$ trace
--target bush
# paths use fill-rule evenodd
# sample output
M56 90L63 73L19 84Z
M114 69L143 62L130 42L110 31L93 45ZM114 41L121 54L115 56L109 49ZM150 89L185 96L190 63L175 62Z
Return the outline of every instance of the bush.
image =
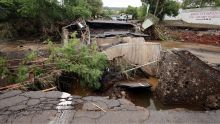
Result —
M68 72L76 74L80 80L81 87L82 86L87 86L91 88L97 89L101 86L100 82L99 82L106 66L107 66L107 60L106 56L102 53L98 51L96 43L91 45L92 46L88 46L81 44L79 40L74 37L73 38L69 40L68 44L60 48L49 47L52 48L51 52L50 61L55 63L57 68L66 72ZM51 47L51 42L50 45Z

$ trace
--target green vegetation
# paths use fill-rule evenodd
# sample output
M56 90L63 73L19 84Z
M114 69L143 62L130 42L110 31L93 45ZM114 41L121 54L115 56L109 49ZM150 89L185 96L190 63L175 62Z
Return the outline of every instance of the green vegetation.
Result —
M15 30L12 35L15 37L17 33L17 36L27 36L35 34L36 35L47 36L51 34L56 34L56 32L59 32L62 26L60 27L59 23L63 21L71 21L76 19L80 17L80 18L84 18L86 19L91 17L95 17L100 14L102 7L102 1L100 0L62 0L61 2L57 2L60 0L1 0L0 3L0 23L4 23L7 22L9 23L9 27L13 27Z
M138 15L138 8L137 7L127 6L129 7L125 10L125 14L131 14L133 17L133 19L137 19Z
M50 55L48 61L44 62L43 66L35 63L38 57L36 52L32 52L27 54L25 58L21 60L18 67L13 67L9 68L7 64L7 60L1 57L0 60L0 74L1 78L7 79L11 83L23 83L29 85L27 80L33 81L32 78L36 79L43 85L47 85L45 82L51 83L51 80L57 79L53 74L53 72L58 71L68 72L73 74L79 79L81 86L84 86L96 89L98 89L101 87L100 80L105 69L108 64L107 58L103 53L99 52L96 44L92 44L91 47L80 43L80 40L75 37L75 33L72 37L69 41L68 44L62 47L57 47L50 41L48 41L48 45L50 50ZM51 85L54 85L55 81L53 81ZM30 85L32 87L34 85ZM30 82L33 83L35 82Z
M76 74L79 79L80 79L80 83L82 86L86 86L97 89L100 88L101 85L99 81L100 80L104 70L107 65L107 60L106 56L102 53L98 52L98 50L96 44L92 44L91 46L88 46L81 44L79 40L75 38L73 34L73 38L69 40L68 44L62 47L58 47L54 49L54 47L52 47L50 59L52 62L56 64L57 69L62 70L66 72L70 72ZM51 47L51 42L50 45Z
M33 61L37 58L37 52L33 51L29 53L28 53L24 59L24 62Z
M2 57L0 57L0 78L5 78L7 76L8 72L7 63L6 65L7 62L5 61L7 60Z
M153 14L161 20L163 19L165 15L173 16L177 16L179 11L180 5L178 2L171 0L142 0L143 3L141 7L137 8L138 7L134 7L128 6L128 8L124 10L121 10L120 13L130 14L134 16L132 17L135 19L144 20L147 15L147 12L151 14ZM149 4L149 10L147 11L148 6Z
M104 18L107 19L111 19L111 15L116 14L118 13L115 11L110 9L110 8L107 8L103 9L103 10L100 15Z
M36 76L40 74L40 72L38 68L36 67L32 67L27 65L26 63L36 60L37 56L37 53L36 52L32 52L28 54L27 54L25 58L20 62L18 67L13 68L9 68L9 66L7 64L7 60L1 57L0 58L0 75L2 79L6 79L9 83L21 83L25 81L29 78L29 72L32 70L34 70L34 72L36 75Z
M17 71L16 75L17 74L16 78L15 83L21 83L28 79L28 72L29 72L27 67L24 65L20 65L17 70Z
M178 11L180 7L180 4L177 2L173 0L142 0L142 2L146 4L146 5L143 6L149 5L148 4L150 5L149 9L149 13L153 14L162 20L163 19L165 15L173 16L177 16L178 15ZM145 8L141 11L144 11L141 13L145 13L146 11L146 7L142 7Z

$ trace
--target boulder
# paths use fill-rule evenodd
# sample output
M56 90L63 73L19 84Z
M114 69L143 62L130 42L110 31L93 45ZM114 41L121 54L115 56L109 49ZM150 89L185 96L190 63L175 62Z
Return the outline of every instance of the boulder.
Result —
M165 51L167 52L162 53L162 56L161 61L159 67L159 74L160 80L159 78L158 86L156 89L156 93L160 101L165 104L187 104L204 105L207 98L207 96L218 94L220 94L220 71L213 68L208 65L202 61L194 55L188 51L184 50L180 50L174 49L176 50Z

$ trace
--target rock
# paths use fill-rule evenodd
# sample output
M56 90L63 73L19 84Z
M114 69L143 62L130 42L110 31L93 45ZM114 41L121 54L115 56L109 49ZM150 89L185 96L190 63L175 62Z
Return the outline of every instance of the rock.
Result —
M205 105L206 108L214 110L212 109L220 109L220 94L216 94L218 95L211 95L207 97Z
M195 56L189 52L185 50L170 50L172 51L167 51L163 53L160 65L160 75L159 73L160 78L158 83L158 87L156 89L156 93L158 97L162 103L167 104L196 104L201 105L205 103L207 96L211 95L218 94L220 93L220 71L217 70L213 68L206 64Z

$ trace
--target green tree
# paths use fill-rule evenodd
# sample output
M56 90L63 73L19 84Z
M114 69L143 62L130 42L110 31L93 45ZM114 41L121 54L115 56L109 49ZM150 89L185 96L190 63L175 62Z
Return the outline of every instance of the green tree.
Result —
M137 19L138 14L138 10L137 7L128 6L126 10L125 11L126 14L131 14L133 17L133 19Z
M102 8L103 5L102 0L86 0L89 5L88 7L91 12L93 17L97 17L96 16L101 14Z
M58 32L61 28L56 25L57 23L62 21L65 20L71 20L71 21L80 17L86 19L92 16L96 16L100 14L102 9L102 1L100 0L60 0L46 0L0 0L0 22L6 23L10 23L9 25L15 29L14 37L16 35L15 34L19 36L23 35L27 36L35 34L39 34L45 38L47 38L47 35L52 34L59 34ZM7 24L2 24L5 25ZM55 35L58 36L60 35Z
M22 5L21 3L21 8L20 8L17 10L19 13L21 17L30 18L34 19L40 22L41 26L44 27L47 25L48 25L55 22L56 21L62 20L63 18L62 8L61 8L56 0L23 0Z
M101 12L101 16L105 18L110 19L111 17L111 15L116 14L116 12L108 8L106 8Z
M85 19L89 18L91 15L92 14L89 8L89 4L84 0L77 0L79 1L75 1L73 2L69 1L70 4L65 3L68 5L66 5L67 15L69 19L75 19L81 17Z
M216 6L220 6L220 0L215 0L215 4Z
M178 13L179 7L180 9L180 4L178 2L171 0L142 0L142 2L143 2L150 5L149 12L153 14L162 20L166 14L172 16L176 16Z
M145 18L146 14L147 15L146 11L147 13L147 8L146 4L144 4L140 7L139 7L137 11L139 12L137 12L138 14L138 19L143 21Z

